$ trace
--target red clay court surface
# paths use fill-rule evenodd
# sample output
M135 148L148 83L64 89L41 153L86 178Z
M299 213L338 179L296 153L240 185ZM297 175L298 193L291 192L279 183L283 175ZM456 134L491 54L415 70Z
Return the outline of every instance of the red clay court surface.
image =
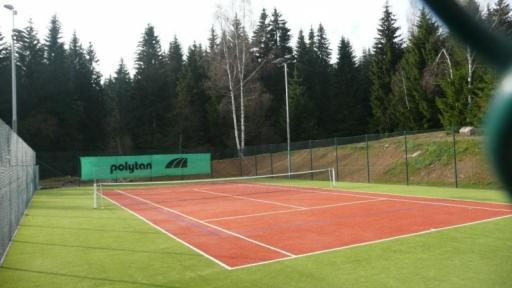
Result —
M136 189L122 189L105 191L104 196L167 234L228 269L238 268L287 259L401 237L511 216L512 205L502 204L373 193L281 186L282 185L230 183L226 184L197 184L178 187L156 187Z

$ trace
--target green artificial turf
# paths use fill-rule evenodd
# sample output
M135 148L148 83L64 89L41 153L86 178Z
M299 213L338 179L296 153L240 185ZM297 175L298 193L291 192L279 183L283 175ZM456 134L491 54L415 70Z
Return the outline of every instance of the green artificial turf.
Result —
M71 189L41 190L36 194L15 238L4 263L0 269L0 287L34 287L38 288L55 287L303 287L512 287L512 217L498 220L362 246L235 270L227 270L169 237L122 209L109 203L102 209L92 209L92 198L90 189L81 188ZM498 191L464 190L441 188L338 183L344 189L492 201L506 201L507 197ZM303 186L316 185L320 182L301 182Z

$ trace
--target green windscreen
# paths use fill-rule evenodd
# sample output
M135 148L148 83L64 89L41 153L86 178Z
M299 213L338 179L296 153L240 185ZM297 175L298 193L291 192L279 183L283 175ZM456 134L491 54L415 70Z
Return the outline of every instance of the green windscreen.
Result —
M92 180L147 177L188 175L207 174L211 174L211 157L209 153L203 153L201 154L177 154L155 155L125 156L108 156L86 157L80 157L81 167L81 180Z

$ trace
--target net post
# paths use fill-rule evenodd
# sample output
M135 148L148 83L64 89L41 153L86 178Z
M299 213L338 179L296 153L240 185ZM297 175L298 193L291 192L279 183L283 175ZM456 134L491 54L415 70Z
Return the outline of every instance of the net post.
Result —
M333 178L331 177L333 177L332 172L330 167L327 171L328 173L329 184L329 188L333 188L332 182Z
M97 193L98 193L97 189L97 185L96 180L94 180L93 187L93 208L95 209L99 208L97 206Z
M332 176L332 184L331 182L332 187L331 188L337 187L336 186L336 172L334 168L331 168Z
M103 186L100 182L99 187L99 207L102 208L103 208Z

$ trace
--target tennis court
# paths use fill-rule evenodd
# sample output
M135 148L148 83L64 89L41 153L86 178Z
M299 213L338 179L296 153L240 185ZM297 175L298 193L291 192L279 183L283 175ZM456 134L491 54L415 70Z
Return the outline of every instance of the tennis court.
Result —
M289 259L414 235L512 216L512 205L494 203L398 195L379 193L344 191L332 189L297 187L290 181L266 181L260 178L256 181L246 178L227 181L211 181L162 184L154 183L147 185L110 184L102 186L102 195L161 231L174 238L227 269L240 268Z

